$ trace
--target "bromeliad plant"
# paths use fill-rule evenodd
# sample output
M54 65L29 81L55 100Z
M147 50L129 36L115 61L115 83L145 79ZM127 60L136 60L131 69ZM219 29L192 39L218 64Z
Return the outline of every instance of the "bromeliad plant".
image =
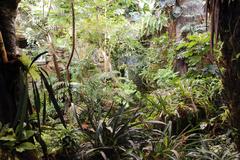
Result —
M227 134L220 135L216 136L218 137L212 138L207 135L205 137L201 137L201 142L199 146L191 148L186 156L189 159L194 159L199 160L203 159L214 160L226 160L224 159L231 160L235 160L239 159L240 154L237 152L234 145L235 145L230 137L230 135L232 131L229 130Z
M127 108L127 106L123 104L117 109L112 108L100 119L96 119L95 115L92 111L88 111L89 120L89 124L88 128L83 128L82 123L77 114L76 116L78 120L79 125L82 131L86 137L86 141L90 143L91 147L86 152L88 159L116 159L116 160L133 158L134 159L140 159L135 153L136 149L140 148L141 144L143 144L147 138L142 129L138 127L141 123L137 120L141 114L138 109Z
M185 155L186 154L188 149L197 144L196 142L198 142L197 137L198 137L197 133L194 133L198 130L194 129L188 130L183 130L181 134L175 135L173 134L172 121L170 121L162 128L164 129L154 129L152 133L151 144L148 148L149 153L145 155L145 159L149 160L150 159L156 160L159 159L171 159L173 160L184 159Z

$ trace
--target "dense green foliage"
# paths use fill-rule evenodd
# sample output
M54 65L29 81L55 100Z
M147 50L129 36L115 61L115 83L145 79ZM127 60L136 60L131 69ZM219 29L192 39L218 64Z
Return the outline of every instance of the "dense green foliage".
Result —
M124 0L109 1L105 0L74 0L76 31L76 45L72 47L72 14L70 1L60 0L44 0L40 1L24 0L19 9L18 28L27 38L29 47L20 51L24 53L21 60L28 68L27 72L29 81L33 83L28 87L32 103L37 108L28 120L34 123L38 123L39 128L24 126L20 137L8 126L0 126L0 146L2 150L14 155L24 151L33 150L41 157L45 154L43 144L47 144L48 156L57 159L108 159L112 160L123 159L151 160L168 159L238 159L239 155L235 150L233 139L235 132L229 125L229 112L223 99L221 77L221 45L217 46L214 53L210 53L210 33L189 32L187 36L178 41L170 37L166 29L173 18L170 7L162 7L160 2L153 0L146 1ZM28 57L34 57L43 51L48 50L48 61L53 62L52 55L57 54L61 77L66 77L65 67L72 49L74 47L74 56L71 66L71 83L64 79L58 80L54 69L44 68L49 71L49 76L36 65L32 65ZM184 62L188 67L182 75L176 66L179 60ZM40 134L43 142L33 138L33 134ZM24 141L30 138L34 143ZM62 124L67 124L66 129Z

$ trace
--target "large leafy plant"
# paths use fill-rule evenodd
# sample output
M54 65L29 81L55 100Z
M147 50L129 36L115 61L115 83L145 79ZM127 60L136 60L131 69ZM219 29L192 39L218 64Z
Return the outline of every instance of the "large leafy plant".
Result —
M0 148L3 150L8 152L10 156L11 154L16 156L16 154L28 151L36 151L36 147L33 143L28 141L31 137L32 139L35 133L33 130L29 130L25 127L23 131L22 129L22 133L16 132L15 133L14 129L9 127L9 125L3 125L1 122L0 124Z
M211 54L210 51L210 37L209 33L199 33L195 34L191 34L187 35L186 39L181 41L180 42L177 46L176 48L177 54L177 58L180 59L184 59L188 66L189 73L192 74L199 72L203 75L209 74L212 75L219 75L219 69L217 65L216 56L215 52Z

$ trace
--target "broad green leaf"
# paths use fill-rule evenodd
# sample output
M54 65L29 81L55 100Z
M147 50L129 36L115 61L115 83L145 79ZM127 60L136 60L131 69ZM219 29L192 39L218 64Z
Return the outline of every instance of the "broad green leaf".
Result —
M0 141L16 141L16 139L15 135L10 135L6 136L0 137Z
M29 142L25 142L16 147L16 151L21 153L22 152L29 150L35 150L36 149L35 145Z

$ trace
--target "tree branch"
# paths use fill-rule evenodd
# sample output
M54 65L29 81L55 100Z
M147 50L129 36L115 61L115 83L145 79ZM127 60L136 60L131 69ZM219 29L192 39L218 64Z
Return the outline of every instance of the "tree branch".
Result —
M75 41L76 43L75 38L76 38L75 27L75 15L74 4L74 0L71 1L72 17L72 50L69 60L67 64L66 70L67 74L67 80L69 83L71 79L71 75L69 70L71 62L72 62L72 60L75 50Z
M0 32L0 52L2 59L2 60L4 64L8 63L8 59L6 49L5 48L3 39L1 31Z

